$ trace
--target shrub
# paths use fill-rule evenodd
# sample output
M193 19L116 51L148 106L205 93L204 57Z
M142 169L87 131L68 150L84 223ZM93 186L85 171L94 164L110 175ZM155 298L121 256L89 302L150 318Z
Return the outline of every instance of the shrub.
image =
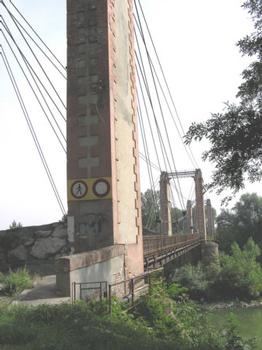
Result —
M222 254L220 257L220 264L213 264L206 266L200 263L197 266L187 265L177 270L174 276L174 280L183 286L188 288L189 294L193 299L199 299L204 298L213 300L239 298L256 298L260 296L262 292L262 269L260 265L256 260L260 254L260 250L253 240L249 239L242 251L239 247L237 243L233 243L231 247L232 254L228 255Z
M188 293L188 288L184 287L177 283L171 283L167 288L167 292L169 297L174 300L182 300L186 298Z
M135 315L143 319L149 327L151 327L154 331L155 335L161 339L168 339L176 345L175 349L197 349L205 350L220 349L220 338L217 333L208 323L206 318L194 302L191 301L186 298L181 298L179 302L176 302L169 297L169 293L174 294L177 298L177 291L179 291L180 296L184 294L185 289L176 284L173 284L168 287L160 283L156 283L151 289L150 294L143 297L140 303L137 307Z
M157 281L152 288L149 295L143 297L135 310L128 313L124 311L119 302L115 302L110 316L107 312L107 304L77 302L73 304L43 305L31 307L20 305L13 305L2 310L0 314L0 340L1 348L10 345L10 349L31 350L69 350L73 349L82 350L131 350L135 349L146 350L225 350L225 345L232 345L228 350L241 350L245 348L235 347L238 341L242 341L238 334L236 329L227 329L224 336L216 329L211 328L202 312L192 301L186 300L175 302L168 298L168 294L164 284ZM250 350L254 348L250 347L245 349Z
M260 253L260 249L250 237L242 251L236 242L231 245L232 255L221 255L221 267L222 265L218 286L220 283L221 290L227 290L228 295L233 296L251 298L258 297L262 291L262 270L260 264L256 260Z
M25 289L32 288L33 284L33 281L26 268L21 268L23 269L19 269L15 272L11 271L6 275L2 275L2 277L0 276L1 280L1 284L2 282L4 286L4 292L9 295L11 295L22 292Z
M225 350L251 350L256 348L256 344L255 339L244 339L239 335L239 331L237 325L237 319L231 315L228 320L226 326L225 333L224 331L225 345Z
M206 274L200 262L197 266L191 265L186 265L181 268L177 270L174 276L174 280L181 284L183 286L187 288L189 292L189 295L193 298L201 298L205 296L208 288L209 282L208 282Z

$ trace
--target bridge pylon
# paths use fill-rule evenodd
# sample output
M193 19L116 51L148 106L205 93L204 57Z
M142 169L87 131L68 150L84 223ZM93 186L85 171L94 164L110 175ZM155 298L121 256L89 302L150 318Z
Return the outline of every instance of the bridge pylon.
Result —
M161 172L160 179L160 212L161 230L161 234L165 235L172 236L172 225L171 206L171 202L170 197L171 193L170 182L169 174L166 172Z
M187 201L186 214L186 225L188 232L190 232L192 235L194 232L193 215L193 212L192 201L190 200Z
M214 221L215 221L214 214L212 206L211 201L210 199L207 199L206 202L205 210L206 214L206 225L207 235L211 236L211 237L213 236L215 232L215 228Z
M206 222L205 215L204 196L203 179L201 170L196 168L194 180L195 178L195 190L196 204L195 208L196 212L196 225L197 231L200 235L205 242L207 238L206 231Z
M161 224L161 229L162 234L172 235L171 213L170 190L170 182L169 182L171 178L183 178L192 177L195 182L195 207L193 211L192 207L192 203L188 200L187 207L187 223L188 231L192 233L195 232L199 233L203 240L206 241L206 223L205 214L204 195L204 191L202 173L200 169L196 169L188 171L164 172L161 173L160 182L160 202ZM193 215L195 217L195 221L193 224Z
M67 168L68 190L68 235L74 253L81 253L115 245L123 245L125 249L125 275L136 275L143 272L143 253L138 152L138 137L136 113L136 96L134 42L133 0L67 0L68 57L67 118Z

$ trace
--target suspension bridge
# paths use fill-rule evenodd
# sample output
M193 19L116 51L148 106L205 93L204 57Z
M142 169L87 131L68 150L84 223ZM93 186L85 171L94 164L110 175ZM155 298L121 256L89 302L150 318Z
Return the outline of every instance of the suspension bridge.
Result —
M71 248L71 255L60 259L57 265L57 284L60 289L70 294L71 282L104 280L114 282L143 274L145 269L155 268L200 245L214 231L214 218L210 200L205 204L203 178L192 149L183 142L185 132L182 120L179 115L155 44L140 0L68 0L67 7L67 68L56 56L14 2L1 0L0 29L1 33L0 52L2 67L9 79L26 124L62 215L67 215L68 242ZM67 177L68 209L63 201L39 137L39 132L27 99L26 94L37 104L39 113L44 119L63 154L67 156ZM176 168L176 148L178 143L184 159L183 170ZM59 86L67 84L67 102L59 92ZM141 181L148 189L141 198ZM186 187L182 182L186 179Z

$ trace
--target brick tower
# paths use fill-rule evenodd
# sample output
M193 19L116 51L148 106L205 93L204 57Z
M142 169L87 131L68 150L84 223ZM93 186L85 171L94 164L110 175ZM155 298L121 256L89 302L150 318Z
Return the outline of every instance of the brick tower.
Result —
M67 156L68 200L68 234L75 254L117 244L125 245L126 272L134 275L143 272L143 255L138 152L136 109L136 96L134 50L133 0L67 0L68 60L68 79L67 100L68 104L67 123L67 139L68 145Z

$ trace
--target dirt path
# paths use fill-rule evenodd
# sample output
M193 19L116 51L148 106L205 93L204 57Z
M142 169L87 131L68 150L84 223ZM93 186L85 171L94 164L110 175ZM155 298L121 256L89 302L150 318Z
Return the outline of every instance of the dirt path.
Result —
M45 276L40 279L36 284L33 289L24 291L19 297L19 299L15 302L20 304L20 303L29 305L50 304L58 304L72 301L69 297L60 297L57 292L56 287L56 275L48 275L50 276Z

